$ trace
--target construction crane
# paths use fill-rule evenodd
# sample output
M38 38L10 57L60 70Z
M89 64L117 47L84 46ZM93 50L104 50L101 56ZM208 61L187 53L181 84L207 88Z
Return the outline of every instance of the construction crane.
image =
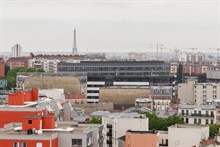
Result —
M219 55L220 48L208 48L212 50L215 49L217 52L216 56L217 55L216 59L216 63L217 61L218 63Z
M156 58L158 59L159 58L159 49L161 49L162 50L161 47L165 46L164 45L157 42L156 44L150 43L150 44L144 44L145 46L156 46ZM162 51L161 51L162 52ZM161 54L162 54L162 53Z

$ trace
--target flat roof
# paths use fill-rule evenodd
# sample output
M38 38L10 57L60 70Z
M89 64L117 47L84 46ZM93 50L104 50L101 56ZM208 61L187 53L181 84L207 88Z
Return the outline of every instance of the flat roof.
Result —
M153 130L145 131L138 131L128 130L126 131L132 133L145 134L156 134L160 131L157 130Z

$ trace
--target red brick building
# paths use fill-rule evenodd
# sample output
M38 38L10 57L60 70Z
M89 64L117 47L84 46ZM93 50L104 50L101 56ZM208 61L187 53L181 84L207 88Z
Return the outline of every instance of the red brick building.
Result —
M7 65L11 67L9 68L12 69L19 67L24 67L28 68L28 59L29 61L30 57L15 57L17 58L11 57L13 58L9 58L6 62Z
M4 62L3 58L0 58L0 77L5 77L5 60Z

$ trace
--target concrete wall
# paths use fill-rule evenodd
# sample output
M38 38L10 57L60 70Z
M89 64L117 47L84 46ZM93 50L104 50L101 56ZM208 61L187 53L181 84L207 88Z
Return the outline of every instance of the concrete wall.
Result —
M182 83L178 84L178 99L180 99L180 103L194 103L194 87L196 82L192 80L188 80L190 81L187 81L187 83Z
M64 89L64 92L67 93L81 93L81 88L79 79L75 77L67 76L33 76L35 77L30 77L26 79L25 78L24 84L24 88L29 88L36 87L42 89L54 89L52 88L59 89Z
M113 102L114 106L114 109L122 109L124 106L124 109L128 107L136 105L135 104L135 100L138 98L143 98L150 97L150 89L148 88L114 88L108 87L110 88L101 88L99 93L100 93L99 99L100 97L100 102Z
M95 111L111 111L115 110L113 108L113 103L109 102L110 103L96 103L80 104L76 104L76 107L82 108L84 111L84 113L89 114L90 114Z
M168 128L168 133L169 147L191 147L195 145L197 147L198 147L201 140L204 139L208 139L209 135L209 127L194 126L184 127L173 127L173 126ZM183 124L182 126L184 126Z

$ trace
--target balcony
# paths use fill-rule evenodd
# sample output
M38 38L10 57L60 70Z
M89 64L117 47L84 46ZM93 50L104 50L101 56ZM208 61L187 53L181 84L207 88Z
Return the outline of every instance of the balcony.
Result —
M190 117L214 117L214 114L205 114L193 113L189 113L191 114L187 113L180 113L179 116Z
M107 140L106 144L107 143L108 144L112 144L112 141L111 140Z
M112 125L111 124L107 124L107 128L112 128Z
M195 116L204 117L214 117L214 115L213 114L209 115L211 114L202 114L196 113L192 113L191 116Z

